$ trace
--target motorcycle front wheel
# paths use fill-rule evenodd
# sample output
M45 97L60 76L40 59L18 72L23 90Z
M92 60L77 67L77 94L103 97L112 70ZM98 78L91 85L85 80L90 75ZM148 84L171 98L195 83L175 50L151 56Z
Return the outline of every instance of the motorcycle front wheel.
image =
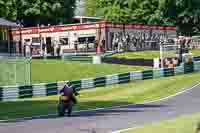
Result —
M64 116L65 114L65 109L66 111L65 105L61 100L58 105L58 116Z
M70 102L67 108L68 112L67 113L68 116L70 117L72 113L72 110L73 104L71 103Z

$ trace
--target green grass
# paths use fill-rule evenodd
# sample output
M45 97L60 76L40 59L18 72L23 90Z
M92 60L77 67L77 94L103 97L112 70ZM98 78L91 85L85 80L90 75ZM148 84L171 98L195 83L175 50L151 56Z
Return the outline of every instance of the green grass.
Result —
M125 58L129 59L134 58L132 59L138 58L151 59L155 58L159 58L160 56L160 52L158 51L141 51L137 52L127 52L113 55L113 57L121 58Z
M121 73L131 71L139 70L143 70L151 67L134 66L122 65L106 64L96 65L90 64L65 62L60 60L33 60L32 63L32 79L33 83L39 83L44 82L42 83L59 81L68 80L79 80L83 78L87 78L103 76L110 74Z
M73 63L69 62L67 63L63 61L59 60L33 60L32 63L32 82L35 83L48 82L52 82L66 80L78 80L84 78L98 77L110 74L121 73L130 71L143 70L148 68L150 67L134 66L123 65L107 64L95 65L80 63ZM129 52L118 54L113 55L113 57L124 58L143 58L147 59L158 58L159 56L159 51L144 51L142 52ZM6 73L5 68L11 72L10 70L14 70L12 66L10 65L6 65L1 63L0 65L0 69L4 70L5 71L0 71L0 86L14 84L14 77L11 73L8 77ZM23 84L25 78L23 74L22 74L17 78L18 82ZM192 50L192 53L196 56L200 55L200 49L195 49L197 50ZM22 69L18 69L19 74L20 73L24 73ZM8 79L9 76L9 81Z
M87 78L103 76L110 74L122 73L124 72L140 70L148 69L151 67L139 66L118 65L114 64L106 64L96 65L90 64L66 62L59 60L33 60L32 63L32 79L33 83L50 82L60 81L65 80L78 80L83 78ZM143 58L148 59L159 58L159 51L145 51L141 52L128 52L120 54L113 55L114 57L125 58ZM200 55L200 49L195 49L197 50L192 50L192 52L195 56Z
M147 125L142 128L135 129L131 129L120 133L195 133L197 126L197 125L200 121L200 113L196 113L194 114L180 117L173 120L164 121L159 123L151 124Z
M29 65L25 65L28 64L27 61L19 60L9 60L11 61L4 60L0 60L0 86L7 85L16 85L17 82L18 84L22 85L30 83L30 75L29 75L29 79L27 75L28 75L25 70L29 70L26 68L29 68Z
M194 56L200 56L200 49L196 49L191 51L192 52Z
M122 58L130 59L141 58L148 59L159 58L160 56L160 51L141 51L137 52L129 52L121 53L113 55L113 57ZM194 49L196 50L191 50L191 52L192 52L194 56L200 56L200 49Z
M200 73L192 73L194 74L183 75L172 77L156 79L141 81L132 82L127 84L115 85L104 87L89 90L85 90L81 91L79 98L79 104L75 108L75 110L92 109L99 107L108 107L118 105L125 105L133 103L141 103L148 100L155 100L174 94L179 91L180 91L185 87L189 87L199 82L200 77ZM52 97L46 97L40 98L30 99L26 101L10 102L4 102L0 103L0 107L2 107L0 110L0 119L16 118L23 117L38 115L45 115L51 113L56 113L56 108L58 97L53 95Z

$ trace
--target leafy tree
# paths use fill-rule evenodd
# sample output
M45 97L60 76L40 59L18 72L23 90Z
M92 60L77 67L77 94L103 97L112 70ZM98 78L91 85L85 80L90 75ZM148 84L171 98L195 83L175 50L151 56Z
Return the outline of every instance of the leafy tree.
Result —
M86 11L86 15L89 16L97 16L97 12L96 11L99 6L100 0L86 0L86 6L85 4Z
M200 32L200 1L198 0L143 0L93 0L93 2L90 1L92 0L87 0L87 2L94 3L100 3L96 6L90 6L90 10L94 12L95 10L96 12L91 14L96 14L97 16L101 16L107 20L115 22L130 22L134 23L155 24L164 24L177 25L178 28L180 33L186 35L184 34L191 35ZM95 4L90 4L93 5Z
M177 21L176 23L179 29L179 31L181 34L185 34L190 35L194 33L194 34L200 32L200 2L196 0L176 0L176 5L177 17Z
M35 26L40 23L47 24L70 23L72 22L72 18L74 15L75 4L76 0L0 0L0 17L5 17L12 20L19 21L23 21L24 25L29 26Z

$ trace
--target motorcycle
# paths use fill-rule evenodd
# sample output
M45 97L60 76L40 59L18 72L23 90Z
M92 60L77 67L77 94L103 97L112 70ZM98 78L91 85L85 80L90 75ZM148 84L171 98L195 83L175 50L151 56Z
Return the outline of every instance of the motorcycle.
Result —
M59 98L58 109L58 116L65 116L66 109L67 111L68 116L70 116L72 112L72 110L73 102L69 100L70 99L66 96L62 96L62 94Z
M58 108L57 106L58 112L58 116L65 116L66 111L67 109L67 115L70 116L71 116L73 105L74 107L74 103L71 99L70 100L68 96L60 95L59 97ZM75 92L77 93L74 93L75 96L79 95L79 93Z

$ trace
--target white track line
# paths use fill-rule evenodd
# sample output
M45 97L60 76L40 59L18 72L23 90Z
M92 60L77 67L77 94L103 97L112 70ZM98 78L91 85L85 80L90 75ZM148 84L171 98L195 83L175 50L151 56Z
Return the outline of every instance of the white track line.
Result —
M144 104L148 104L162 101L167 100L169 99L177 96L187 92L195 88L200 85L200 83L199 83L195 85L190 88L179 92L175 94L161 99L157 100L144 102ZM119 133L127 131L131 129L134 129L143 128L143 126L136 126L136 127L124 129L111 132L109 133Z
M109 133L119 133L124 132L129 130L133 130L145 127L143 126L137 126L133 128L129 128L116 131L112 132Z
M148 104L162 101L167 100L169 99L177 96L187 92L191 90L200 85L200 83L197 84L188 89L183 88L182 90L184 91L181 91L173 95L163 98L156 100L148 101L141 103L138 104ZM115 106L111 107L103 108L90 109L86 110L74 111L74 113L80 113L84 112L97 111L110 109L121 108L133 105L136 105L134 104L126 104L128 105ZM47 115L42 115L31 117L26 117L18 119L12 119L4 120L0 120L0 122L6 122L10 121L23 120L36 118L40 118L54 116L58 115L56 114L49 114ZM111 132L114 133L119 133L117 132Z

